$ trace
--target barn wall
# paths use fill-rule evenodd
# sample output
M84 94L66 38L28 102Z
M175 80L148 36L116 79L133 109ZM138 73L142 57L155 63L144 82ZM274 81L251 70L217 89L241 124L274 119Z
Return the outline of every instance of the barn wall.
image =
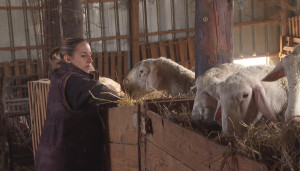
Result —
M280 25L273 21L279 19L280 11L279 0L263 1L265 0L244 0L244 4L241 10L235 2L234 9L234 20L236 24L257 21L267 21L262 24L242 25L234 26L234 58L242 57L257 56L268 54L278 53L279 47ZM93 0L94 3L81 2L84 9L84 34L85 38L90 39L92 47L95 52L128 51L129 56L131 55L130 36L130 0L113 0L110 2L97 2L97 0ZM5 7L7 8L0 8L0 18L2 22L0 26L1 31L0 36L0 63L12 61L16 59L36 59L39 55L35 46L41 42L36 43L31 13L30 8L18 9L8 7L28 7L30 1L43 2L46 0L0 0L0 7ZM172 30L193 29L195 26L195 0L139 0L139 33L144 34L156 32L164 32ZM183 32L142 36L139 38L140 44L146 44L160 41L169 40L190 36L194 36L194 31L181 31ZM294 13L299 14L300 5L299 0L291 0L296 9ZM111 38L104 40L96 40L105 37ZM10 49L10 47L19 47L16 49Z

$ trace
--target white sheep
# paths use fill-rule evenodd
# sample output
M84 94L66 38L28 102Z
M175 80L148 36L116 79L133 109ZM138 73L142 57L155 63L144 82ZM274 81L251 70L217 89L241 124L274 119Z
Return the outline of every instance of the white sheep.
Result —
M217 93L219 97L219 103L222 110L217 110L216 117L220 115L222 119L222 129L225 134L230 134L234 132L238 135L242 135L246 129L239 123L242 121L247 124L254 124L264 116L267 120L277 121L277 118L281 120L281 116L285 110L287 103L287 80L283 78L271 83L269 82L261 82L262 78L274 68L269 66L263 65L265 66L251 66L240 70L236 73L230 76L222 83L217 86Z
M173 97L180 95L184 95L190 93L190 88L194 85L195 81L195 73L188 69L171 60L164 57L159 57L161 58L148 59L138 62L134 67L129 73L124 80L124 87L126 92L130 94L134 98L139 98L146 94L155 90L160 91L165 91Z
M276 66L263 80L264 81L274 81L282 77L286 76L288 81L289 90L288 97L288 105L284 115L285 117L285 121L288 121L293 120L299 122L300 122L300 45L297 45L293 51L288 55L281 60Z
M210 69L208 70L202 75L197 78L195 87L197 89L193 107L192 116L191 114L192 119L203 122L207 124L211 124L219 118L215 119L214 115L217 107L218 101L217 95L215 92L216 85L220 82L225 80L228 77L242 68L245 68L241 65L232 63L226 63Z

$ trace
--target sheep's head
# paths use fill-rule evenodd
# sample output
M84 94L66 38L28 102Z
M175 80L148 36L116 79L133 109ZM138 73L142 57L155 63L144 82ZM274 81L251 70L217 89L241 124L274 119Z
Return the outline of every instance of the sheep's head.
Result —
M148 64L145 61L141 61L135 65L135 66L128 74L124 80L124 91L129 94L132 98L139 98L152 90L147 89L146 82L147 82L147 78L150 72L150 68Z

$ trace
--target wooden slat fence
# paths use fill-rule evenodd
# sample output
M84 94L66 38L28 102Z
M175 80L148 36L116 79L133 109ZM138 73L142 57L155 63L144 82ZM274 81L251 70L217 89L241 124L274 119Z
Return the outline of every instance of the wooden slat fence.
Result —
M107 52L97 53L93 54L92 59L93 57L93 65L97 71L98 71L100 76L108 77L120 83L127 74L129 72L128 57L128 52L124 51L119 51L121 52Z
M300 43L300 16L296 16L288 18L288 36L281 36L280 39L280 51L279 55L281 59L282 58L290 53L294 48L296 46Z
M28 82L29 101L30 115L32 128L32 145L34 157L40 139L41 133L46 117L46 107L48 94L50 86L50 80L43 79L45 80L41 80Z
M140 45L140 59L138 60L142 60L150 58L157 58L163 56L169 58L174 61L186 67L186 68L190 68L194 66L195 65L194 44L195 39L192 37L189 37L185 38L180 38L176 40L162 41L149 44L145 45L144 44Z

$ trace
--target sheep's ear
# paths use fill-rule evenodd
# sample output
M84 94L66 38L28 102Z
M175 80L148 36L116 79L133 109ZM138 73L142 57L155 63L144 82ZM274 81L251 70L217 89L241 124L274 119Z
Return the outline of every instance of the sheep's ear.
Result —
M216 120L217 122L220 126L222 126L222 115L221 104L220 106L219 101L214 115L215 122Z
M147 90L150 90L157 89L158 83L158 68L156 66L153 66L152 65L151 70L147 78L146 87Z
M258 85L253 88L253 94L254 92L256 107L257 105L259 110L266 119L276 122L277 120L276 116L275 116L274 112L270 106L270 105L267 100L264 87L260 86L262 85Z
M218 102L216 110L214 116L215 121L217 121L217 122L221 127L222 125L222 111L219 97L220 97L222 83L220 82L221 83L216 84L218 83L214 84L214 86L210 85L210 87L214 88L214 93L212 93L216 96L212 96L218 99Z
M272 71L266 76L264 76L266 77L261 80L263 81L275 81L285 76L285 72L283 66L283 61L280 61Z

